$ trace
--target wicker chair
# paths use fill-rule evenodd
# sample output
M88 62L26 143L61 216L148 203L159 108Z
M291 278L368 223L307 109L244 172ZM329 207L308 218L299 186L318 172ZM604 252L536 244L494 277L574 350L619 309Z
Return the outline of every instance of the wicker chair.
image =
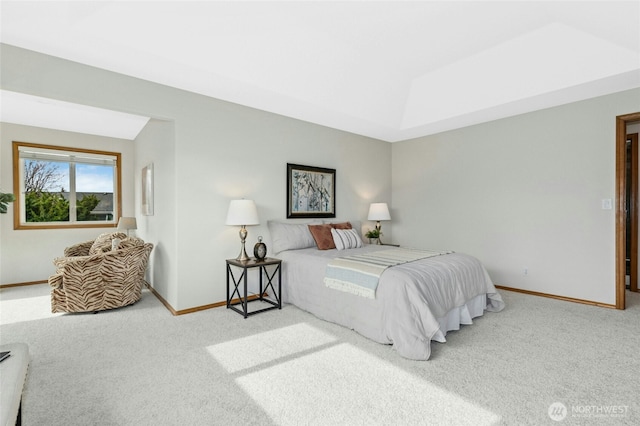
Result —
M96 240L84 242L65 249L65 257L53 259L57 272L48 279L51 288L51 308L53 313L64 312L93 312L126 306L134 303L140 299L143 285L147 284L144 279L148 261L153 245L135 237L128 237L123 233L110 233L100 235Z

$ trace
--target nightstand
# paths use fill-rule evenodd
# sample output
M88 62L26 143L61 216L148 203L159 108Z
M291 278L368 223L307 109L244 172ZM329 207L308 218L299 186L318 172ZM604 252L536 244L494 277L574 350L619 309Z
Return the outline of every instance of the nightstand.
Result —
M251 259L247 261L241 261L234 259L227 259L226 264L227 274L226 278L227 284L227 308L235 311L243 315L245 319L249 316L257 313L275 309L281 309L282 305L281 298L281 260L274 258L266 258L260 261L255 259ZM259 276L259 293L250 298L248 294L248 277L249 269L258 268ZM248 304L255 301L261 301L273 305L268 307L250 311L248 309ZM232 268L240 269L241 275L236 279ZM265 294L270 287L273 296L268 298ZM273 281L277 273L278 281L276 290ZM265 284L263 278L266 278L266 286ZM231 292L231 284L233 284L233 289ZM242 294L240 292L241 288L244 290ZM241 305L242 310L236 306ZM236 302L233 298L237 296Z
M385 243L381 243L381 245L388 246L400 247L400 244Z

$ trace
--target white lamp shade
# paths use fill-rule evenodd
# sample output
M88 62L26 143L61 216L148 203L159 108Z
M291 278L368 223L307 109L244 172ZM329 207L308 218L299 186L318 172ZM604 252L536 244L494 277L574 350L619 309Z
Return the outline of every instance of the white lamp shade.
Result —
M134 217L121 217L119 220L117 228L118 229L134 230L137 229L137 225L136 218Z
M226 221L226 225L258 225L259 221L256 206L253 200L248 200L243 199L239 200L231 200L229 207Z
M374 220L378 221L383 220L389 220L391 219L387 203L371 203L368 216L368 220Z

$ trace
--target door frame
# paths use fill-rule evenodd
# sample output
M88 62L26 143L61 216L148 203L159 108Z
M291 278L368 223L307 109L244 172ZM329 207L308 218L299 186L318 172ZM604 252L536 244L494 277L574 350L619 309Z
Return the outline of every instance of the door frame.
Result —
M631 143L631 149L629 150L632 156L630 160L631 166L631 170L630 177L631 181L626 184L630 186L629 213L628 211L629 220L627 220L629 228L627 234L631 236L630 247L630 284L629 289L634 292L638 292L638 213L638 197L639 193L638 170L639 155L638 146L638 133L627 134L626 141Z
M627 133L626 128L628 122L640 121L640 112L618 116L616 118L616 204L615 223L616 245L615 252L616 262L615 266L616 296L616 309L625 309L625 297L626 285L625 281L626 271L626 216L625 212L626 206L626 147Z

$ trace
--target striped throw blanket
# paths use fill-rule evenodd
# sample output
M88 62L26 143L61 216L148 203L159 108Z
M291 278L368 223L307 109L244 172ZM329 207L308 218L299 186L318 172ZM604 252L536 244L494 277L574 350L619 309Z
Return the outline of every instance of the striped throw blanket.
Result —
M374 299L380 276L388 268L393 266L426 258L452 253L448 251L432 251L404 248L395 248L397 249L384 250L337 258L332 260L326 267L324 282L327 287L369 298Z

